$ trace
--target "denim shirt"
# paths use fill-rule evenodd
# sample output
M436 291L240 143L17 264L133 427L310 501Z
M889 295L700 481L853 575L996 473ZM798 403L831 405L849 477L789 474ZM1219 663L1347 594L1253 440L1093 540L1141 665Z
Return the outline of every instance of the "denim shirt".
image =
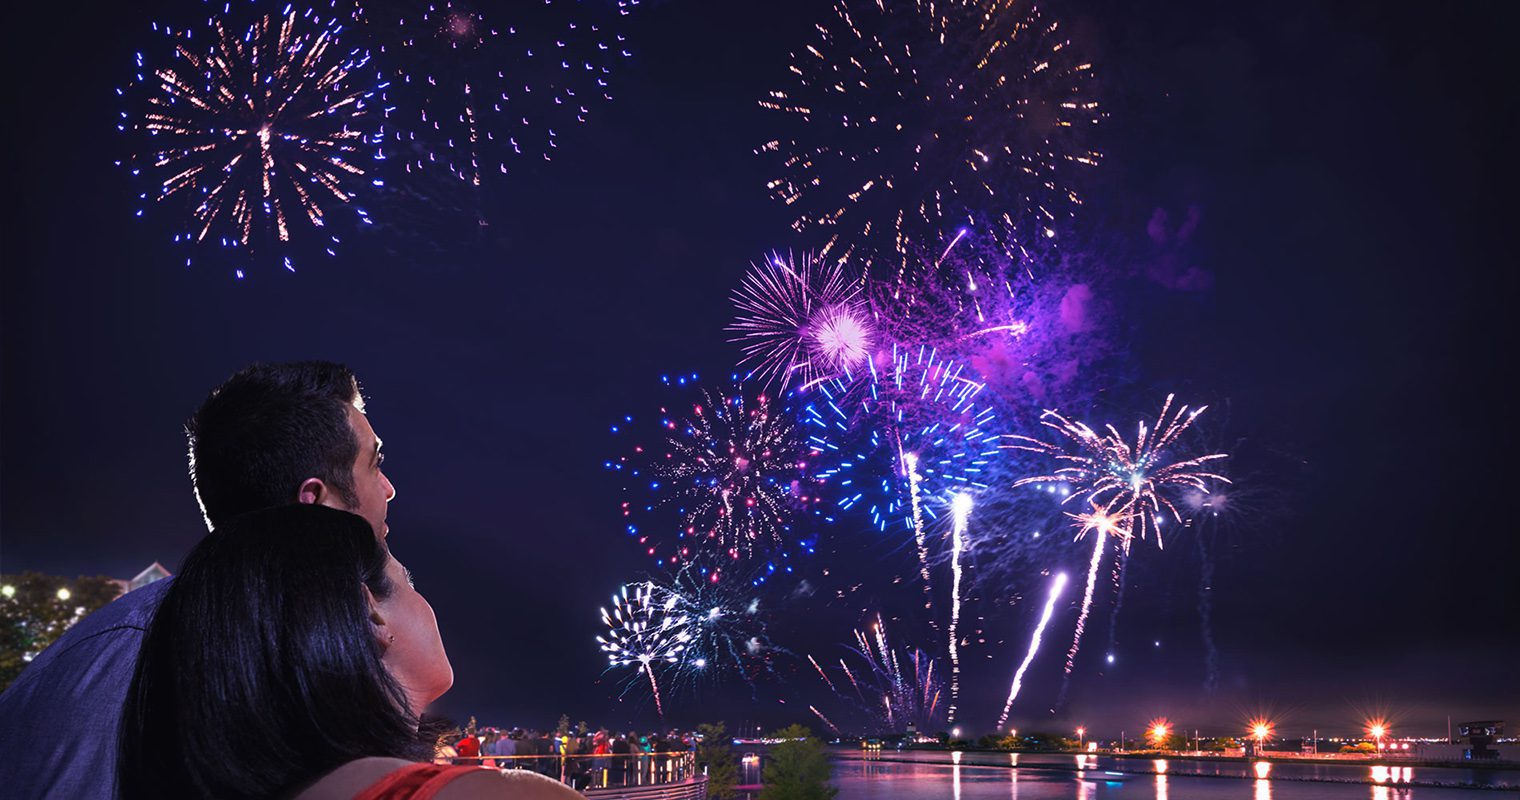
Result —
M17 800L37 798L107 798L114 797L118 727L146 629L172 579L164 579L123 595L72 626L65 634L39 654L0 698L0 793Z

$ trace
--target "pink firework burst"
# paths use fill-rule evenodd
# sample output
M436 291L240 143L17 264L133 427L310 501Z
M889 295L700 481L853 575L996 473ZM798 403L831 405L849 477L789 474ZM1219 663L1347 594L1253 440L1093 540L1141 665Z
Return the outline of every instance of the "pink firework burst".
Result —
M869 357L876 334L869 307L857 280L847 274L841 263L826 264L805 253L799 258L775 254L751 267L733 296L738 315L728 330L738 335L732 340L741 344L744 354L740 364L749 365L762 381L784 388L797 379L804 388L849 372L863 365Z

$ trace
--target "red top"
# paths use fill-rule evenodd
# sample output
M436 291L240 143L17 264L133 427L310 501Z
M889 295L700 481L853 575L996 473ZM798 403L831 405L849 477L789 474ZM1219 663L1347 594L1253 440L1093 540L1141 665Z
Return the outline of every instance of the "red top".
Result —
M418 763L399 768L355 796L355 800L430 800L447 784L458 778L482 768L474 765L453 766Z
M480 755L479 742L474 736L467 736L456 744L457 754L462 757L474 757Z

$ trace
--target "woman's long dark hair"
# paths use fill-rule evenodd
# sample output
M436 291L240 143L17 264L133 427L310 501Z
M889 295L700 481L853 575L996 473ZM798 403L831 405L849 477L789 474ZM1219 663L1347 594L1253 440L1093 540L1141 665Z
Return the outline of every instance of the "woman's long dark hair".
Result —
M390 554L362 517L308 504L251 513L219 526L192 551L164 598L145 637L122 720L117 787L124 798L202 797L265 798L287 794L346 762L368 755L425 760L433 755L402 690L382 664L364 587L381 600L394 589L384 570Z

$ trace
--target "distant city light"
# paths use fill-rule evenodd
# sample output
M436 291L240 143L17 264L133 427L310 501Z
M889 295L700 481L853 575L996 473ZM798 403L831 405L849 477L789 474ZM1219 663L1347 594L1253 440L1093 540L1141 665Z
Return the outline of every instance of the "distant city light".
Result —
M66 601L71 598L71 593L69 589L65 587L58 589L56 596L59 600Z

